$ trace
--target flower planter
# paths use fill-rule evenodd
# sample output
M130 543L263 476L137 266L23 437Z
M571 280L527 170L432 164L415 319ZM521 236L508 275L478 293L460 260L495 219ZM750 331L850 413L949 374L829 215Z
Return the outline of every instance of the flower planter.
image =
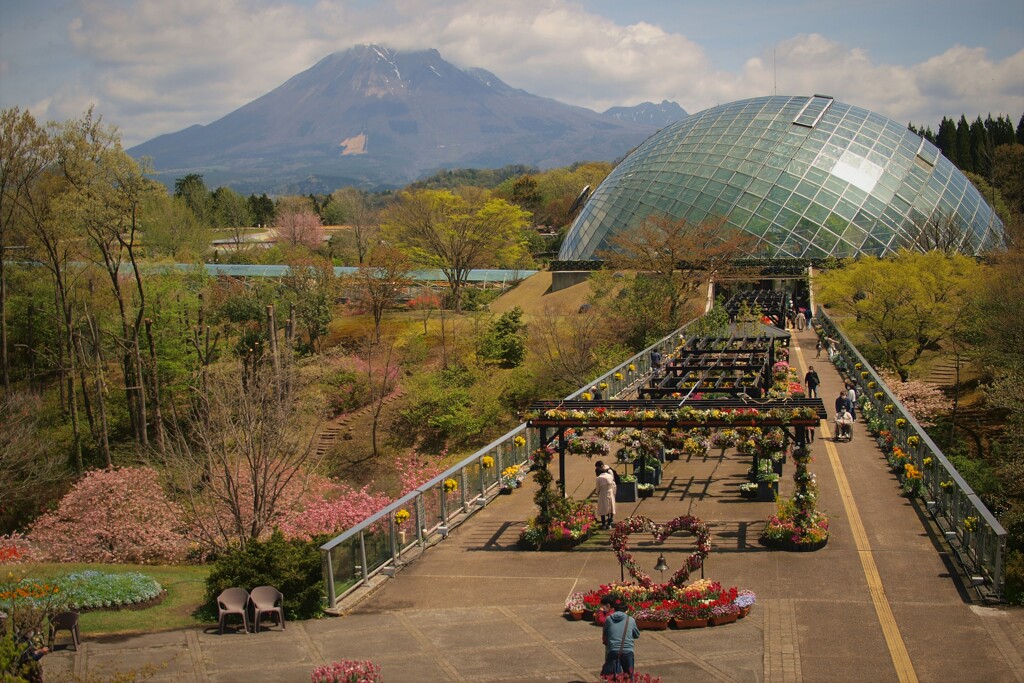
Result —
M615 497L616 502L624 503L627 502L636 502L638 497L637 490L637 486L636 482L620 482L617 487Z
M819 541L808 543L795 543L788 539L778 540L762 537L760 540L763 545L771 548L791 552L813 552L821 549L825 547L828 541L827 537Z
M688 619L674 618L672 623L674 628L679 629L685 629L702 628L708 626L708 619Z
M778 492L778 482L762 481L758 481L757 494L757 500L761 502L773 502Z
M513 489L508 487L502 487L499 491L500 496L501 495L511 495L513 491Z
M740 619L744 618L749 614L752 609L753 605L749 605L741 608L738 617Z
M730 623L734 623L739 617L738 612L721 616L714 616L709 619L709 626L718 626Z
M742 489L741 487L740 492L741 497L752 500L758 498L758 491L755 489Z
M666 630L669 624L669 620L638 619L636 622L639 629L644 630Z
M653 496L654 492L654 488L644 489L638 488L637 493L639 498L649 498Z
M571 611L566 613L569 619L575 621L579 621L583 619L584 615L584 611Z
M679 451L676 449L665 449L665 461L677 461L679 458Z

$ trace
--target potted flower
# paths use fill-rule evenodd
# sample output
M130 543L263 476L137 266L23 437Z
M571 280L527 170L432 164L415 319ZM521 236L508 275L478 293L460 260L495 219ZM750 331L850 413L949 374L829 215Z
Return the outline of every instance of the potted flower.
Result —
M481 464L482 468L487 469L493 468L495 464L495 459L491 456L483 456L481 459Z
M673 618L672 608L667 606L663 603L654 603L639 609L633 615L639 628L647 630L664 630L668 628L669 621Z
M740 608L733 602L729 602L722 604L716 604L710 608L709 626L717 626L734 622L739 618Z
M741 484L739 488L741 497L752 499L758 498L758 484L755 482L746 482L748 483Z
M575 592L570 595L565 604L565 611L572 620L582 620L585 611L584 596L584 592Z
M523 476L521 467L517 465L513 465L506 468L502 471L500 482L500 492L506 495L511 494L512 490L521 486Z
M446 493L453 493L458 491L459 486L457 480L452 478L448 478L443 481L443 488Z
M370 661L343 660L327 665L318 667L311 673L312 683L380 683L384 680L381 675L379 666Z
M738 591L737 596L733 602L739 609L739 618L743 618L748 615L756 601L756 594L750 590L745 589Z
M642 483L637 485L637 493L639 498L645 498L652 497L654 492L654 484Z

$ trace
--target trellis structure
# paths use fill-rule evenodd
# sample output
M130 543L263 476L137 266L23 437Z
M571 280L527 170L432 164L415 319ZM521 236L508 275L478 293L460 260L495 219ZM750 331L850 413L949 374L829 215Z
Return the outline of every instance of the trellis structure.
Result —
M766 290L748 290L739 293L730 298L725 304L725 308L729 315L734 322L744 305L751 311L756 308L760 309L761 314L769 318L776 327L785 329L785 323L790 307L790 295L785 292Z
M758 398L772 386L772 368L776 358L775 342L781 340L789 341L789 334L781 331L777 334L769 335L698 338L685 348L681 347L667 362L660 372L655 372L648 387L639 388L638 393L641 399L668 399L685 400L699 393L724 394L738 398L742 396Z
M806 445L806 428L815 426L827 416L822 399L757 400L741 399L715 399L696 401L688 405L679 400L664 400L542 401L531 404L527 416L527 426L539 429L540 442L544 447L557 439L559 459L559 488L565 496L565 455L567 444L565 430L570 428L580 430L604 427L644 429L691 429L695 427L722 429L742 427L783 428L799 447Z

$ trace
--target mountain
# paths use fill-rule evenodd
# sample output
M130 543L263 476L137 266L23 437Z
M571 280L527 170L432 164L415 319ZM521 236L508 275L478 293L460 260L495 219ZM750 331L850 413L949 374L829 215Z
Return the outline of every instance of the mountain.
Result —
M208 186L228 185L241 192L295 193L326 192L349 184L368 188L399 187L438 170L453 168L496 168L515 163L548 168L584 161L619 159L663 126L656 122L612 117L513 88L488 71L474 68L462 70L445 61L436 50L400 52L371 44L332 54L270 92L214 122L163 135L128 150L134 157L151 157L158 178L169 184L190 172L203 174Z
M613 107L604 112L604 116L621 121L626 121L656 126L659 129L684 118L690 115L676 103L665 100L660 104L646 102L630 107Z

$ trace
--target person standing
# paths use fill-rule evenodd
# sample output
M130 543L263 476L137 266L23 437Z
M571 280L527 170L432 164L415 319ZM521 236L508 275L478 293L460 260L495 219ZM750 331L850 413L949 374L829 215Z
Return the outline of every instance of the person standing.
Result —
M820 379L813 366L809 366L808 371L805 376L804 382L808 398L818 398L817 392L817 388L820 384Z
M806 316L802 308L798 313L796 319L796 327L798 331L803 331L806 325Z
M595 465L597 500L597 514L599 515L602 529L610 529L614 519L616 486L614 474L602 461L598 461Z
M817 359L821 357L820 356L823 346L823 341L819 338L816 344L816 354L815 358Z
M602 676L620 673L628 673L632 678L635 663L634 642L641 634L634 618L625 613L625 604L620 600L616 600L613 605L615 611L606 618L603 628L602 642L605 646L605 659L601 672Z
M847 408L853 420L856 420L856 402L857 396L854 384L851 383L847 385Z

